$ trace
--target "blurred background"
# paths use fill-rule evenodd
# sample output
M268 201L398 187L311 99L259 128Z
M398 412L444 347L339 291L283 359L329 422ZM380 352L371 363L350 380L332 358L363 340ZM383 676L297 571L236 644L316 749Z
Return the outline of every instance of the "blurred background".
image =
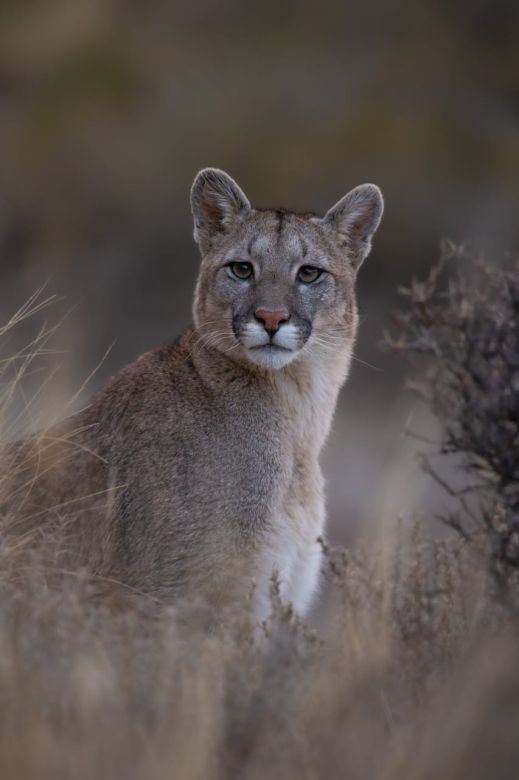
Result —
M396 287L425 272L438 256L440 239L471 240L493 256L518 248L519 142L519 3L510 0L395 0L356 0L316 3L305 0L272 2L131 0L3 0L0 9L0 309L2 323L42 284L62 300L41 316L54 323L65 316L51 343L55 351L28 377L27 398L51 369L57 369L31 407L35 422L40 407L57 414L113 344L111 350L78 399L78 404L140 352L174 339L190 322L191 296L198 263L189 210L188 190L199 167L221 166L237 179L254 204L324 211L353 186L368 180L380 185L386 197L386 215L359 280L361 331L350 380L344 391L324 461L328 484L331 539L344 542L357 530L438 499L414 460L418 444L404 435L407 426L430 433L433 425L403 390L404 367L394 355L381 352L378 343L398 303ZM28 335L25 331L3 347L13 353Z

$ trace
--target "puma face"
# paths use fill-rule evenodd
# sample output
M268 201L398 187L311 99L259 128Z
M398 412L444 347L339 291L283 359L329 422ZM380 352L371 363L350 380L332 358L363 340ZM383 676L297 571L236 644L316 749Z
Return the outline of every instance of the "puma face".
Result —
M345 196L321 218L311 214L301 215L282 210L253 208L239 186L225 172L205 168L196 176L191 195L195 227L194 235L203 256L194 301L194 320L199 342L239 360L264 369L276 370L318 351L330 351L350 345L354 339L357 319L354 286L356 272L369 252L372 238L382 216L383 202L380 190L374 184L361 185Z

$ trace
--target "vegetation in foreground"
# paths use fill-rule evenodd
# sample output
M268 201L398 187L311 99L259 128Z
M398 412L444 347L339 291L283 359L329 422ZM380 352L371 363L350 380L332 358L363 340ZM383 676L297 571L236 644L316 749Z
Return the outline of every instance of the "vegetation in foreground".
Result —
M303 624L279 598L275 580L272 584L272 616L261 632L253 627L245 610L223 616L219 629L206 632L203 604L158 605L135 593L132 607L118 611L104 601L86 573L63 571L51 542L37 547L15 533L15 518L5 518L0 541L0 776L7 778L287 778L489 778L514 778L519 771L518 557L519 411L517 399L519 362L519 267L513 259L493 266L452 248L425 282L415 282L405 291L406 309L397 319L399 332L385 339L387 344L426 361L414 384L441 419L444 433L438 448L439 458L454 458L463 478L455 488L441 476L432 455L425 456L424 465L449 490L455 508L443 518L452 530L432 537L417 522L413 527L397 521L376 539L344 551L325 547L327 591L318 631ZM6 426L13 392L13 363L2 362Z

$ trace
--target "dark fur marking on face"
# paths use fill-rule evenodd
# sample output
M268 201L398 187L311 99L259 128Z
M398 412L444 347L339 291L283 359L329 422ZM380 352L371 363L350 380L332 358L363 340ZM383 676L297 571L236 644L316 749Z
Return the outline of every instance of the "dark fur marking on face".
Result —
M277 219L278 217L277 234L278 238L280 238L283 230L283 225L286 212L280 209L276 210Z
M240 320L241 318L239 313L233 315L232 322L232 327L233 333L236 338L238 338L239 334Z

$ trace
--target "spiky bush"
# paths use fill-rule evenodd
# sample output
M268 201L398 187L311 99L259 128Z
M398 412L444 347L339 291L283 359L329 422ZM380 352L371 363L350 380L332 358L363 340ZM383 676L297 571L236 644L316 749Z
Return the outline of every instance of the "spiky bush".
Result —
M455 488L439 475L430 458L423 457L424 468L457 500L459 511L445 515L444 520L465 538L478 536L488 542L494 576L502 589L519 576L519 258L508 256L495 263L464 247L458 247L445 242L440 262L424 281L413 281L409 287L400 290L408 305L395 317L399 332L396 337L386 334L385 344L409 357L425 359L427 367L411 385L432 409L442 424L443 436L438 452L443 456L461 456L464 484Z

